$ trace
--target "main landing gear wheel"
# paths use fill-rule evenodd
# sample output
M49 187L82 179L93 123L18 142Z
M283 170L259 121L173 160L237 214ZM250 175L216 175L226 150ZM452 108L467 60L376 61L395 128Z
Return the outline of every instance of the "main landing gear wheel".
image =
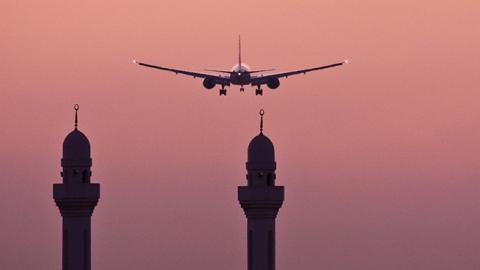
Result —
M255 94L257 95L261 95L262 97L263 93L263 90L259 88L255 90Z
M225 89L220 89L219 91L219 95L222 96L222 95L226 96L227 92L227 90Z
M240 90L240 92L244 92L244 87L241 87Z

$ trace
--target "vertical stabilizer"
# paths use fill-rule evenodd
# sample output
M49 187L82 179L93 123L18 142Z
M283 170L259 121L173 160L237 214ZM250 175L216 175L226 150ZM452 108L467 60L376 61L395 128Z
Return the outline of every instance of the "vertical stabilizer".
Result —
M239 34L238 43L238 51L239 49L238 54L238 59L239 67L240 67L242 62L241 61L241 38Z

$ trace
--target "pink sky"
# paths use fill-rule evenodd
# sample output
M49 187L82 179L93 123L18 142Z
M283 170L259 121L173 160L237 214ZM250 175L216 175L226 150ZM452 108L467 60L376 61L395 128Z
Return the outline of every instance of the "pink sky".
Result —
M258 109L265 108L265 132L275 144L277 157L277 184L286 186L286 199L277 219L277 269L461 270L480 269L480 123L480 75L480 4L476 1L382 1L378 0L278 1L146 1L1 1L0 5L0 139L0 269L61 269L61 216L52 199L52 184L60 182L61 143L73 126L73 104L80 103L79 126L92 142L93 180L101 184L101 198L93 216L93 269L158 269L181 270L217 269L246 270L246 220L236 198L236 186L245 184L245 165L247 142L259 131ZM263 97L255 97L252 88L241 94L232 86L227 97L218 97L218 89L205 92L200 80L142 68L131 63L134 58L155 64L201 71L206 68L228 69L236 63L236 35L242 34L245 61L254 69L275 68L280 71L350 60L346 66L282 80L278 91L265 91Z

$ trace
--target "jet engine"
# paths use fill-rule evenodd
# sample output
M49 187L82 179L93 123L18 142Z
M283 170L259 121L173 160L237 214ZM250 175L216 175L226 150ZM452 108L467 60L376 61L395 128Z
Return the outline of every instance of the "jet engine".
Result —
M266 83L269 88L271 89L275 89L279 87L280 83L279 79L277 78L270 78L272 79L268 79L267 83Z
M214 79L212 78L208 78L208 77L203 80L203 85L206 89L210 89L214 88L216 84Z

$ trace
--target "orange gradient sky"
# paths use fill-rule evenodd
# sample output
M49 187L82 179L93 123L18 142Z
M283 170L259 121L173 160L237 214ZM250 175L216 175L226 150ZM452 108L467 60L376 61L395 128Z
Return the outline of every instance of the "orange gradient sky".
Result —
M480 4L476 1L382 1L378 0L272 1L27 1L1 1L0 6L0 199L0 269L61 269L61 216L52 198L52 184L59 181L62 138L73 129L73 104L80 103L79 127L91 140L93 159L93 181L101 184L101 198L93 216L92 269L158 269L181 270L217 269L246 270L246 220L236 198L236 186L245 184L245 166L247 142L259 131L258 109L265 108L265 132L275 144L277 157L277 183L286 187L286 200L277 218L277 269L470 270L480 269L480 123L480 75ZM159 65L202 71L207 68L230 69L237 57L236 38L242 34L244 59L253 69L275 68L279 71L329 64L349 58L349 65L281 80L281 87L275 91L264 90L264 97L256 97L252 88L243 93L232 87L226 97L218 97L218 88L205 92L200 80L144 68L132 64L132 58Z

